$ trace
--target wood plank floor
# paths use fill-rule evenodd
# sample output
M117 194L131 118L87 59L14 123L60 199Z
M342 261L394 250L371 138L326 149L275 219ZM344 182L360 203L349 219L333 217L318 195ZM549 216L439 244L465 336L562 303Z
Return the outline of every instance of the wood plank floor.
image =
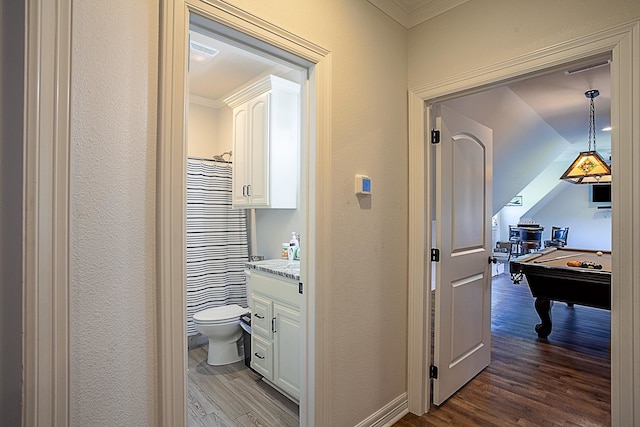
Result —
M189 351L188 392L188 427L234 427L238 426L295 427L299 425L298 406L261 380L260 376L246 367L243 361L223 366L211 366L207 364L207 346L201 346Z
M539 319L533 305L534 301L526 284L513 285L507 273L493 279L492 325L493 347L492 364L440 407L434 407L427 415L420 417L409 414L394 425L399 427L432 426L610 426L610 363L609 358L610 312L581 306L568 307L558 302L552 309L553 331L547 340L539 340L533 328ZM232 365L213 367L206 363L207 354L205 345L189 351L188 397L188 426L195 427L268 426L266 427L298 426L298 406L267 385L241 362Z
M553 329L547 340L538 339L533 327L540 321L533 306L533 299L526 284L513 285L506 273L493 279L492 327L493 343L492 361L490 365L441 406L432 408L428 414L420 417L409 414L394 425L398 427L433 426L606 426L610 425L610 312L581 306L568 307L557 302L552 309Z

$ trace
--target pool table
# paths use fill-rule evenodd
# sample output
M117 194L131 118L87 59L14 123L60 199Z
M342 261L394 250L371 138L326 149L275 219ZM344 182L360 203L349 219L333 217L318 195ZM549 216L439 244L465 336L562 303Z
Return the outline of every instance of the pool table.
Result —
M547 338L552 331L551 310L553 301L562 301L571 305L575 304L604 309L611 309L611 252L553 247L539 252L527 254L510 260L510 269L511 277L514 283L519 283L524 275L535 301L535 308L542 322L535 326L535 330L540 338ZM584 266L569 266L567 263L585 262ZM590 264L602 267L600 268L586 268Z

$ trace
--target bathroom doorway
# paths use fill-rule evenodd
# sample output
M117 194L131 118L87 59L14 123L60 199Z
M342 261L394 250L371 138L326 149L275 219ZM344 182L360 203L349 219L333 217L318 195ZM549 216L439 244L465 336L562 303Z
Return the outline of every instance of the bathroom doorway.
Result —
M160 339L158 343L161 425L185 425L187 417L187 358L185 258L186 236L186 193L188 78L189 25L195 21L203 28L259 54L264 54L303 72L300 158L300 185L302 196L297 207L304 210L304 229L300 229L302 258L300 265L301 299L299 372L300 376L299 418L302 425L311 425L316 416L316 389L323 384L325 361L316 357L316 341L326 333L324 325L315 321L317 308L323 299L316 296L317 285L329 273L315 261L328 253L327 236L317 230L327 219L326 166L329 161L330 134L326 125L330 111L329 51L318 45L222 2L207 3L191 0L175 0L161 13L161 59L158 168L158 259L158 276ZM269 244L280 249L281 241Z
M196 14L191 14L189 21L188 94L186 125L188 165L204 163L209 167L231 176L231 170L245 160L233 147L234 124L232 100L236 94L267 79L279 78L306 88L308 70L304 61L292 62L290 56L273 48L267 49L263 43L234 31ZM247 366L249 362L244 360L214 367L207 363L207 339L191 327L187 318L188 331L187 421L189 426L210 425L214 420L231 424L247 422L269 425L299 425L299 405L261 380L261 376ZM292 164L289 179L297 180L297 209L242 209L231 207L232 184L222 190L228 197L213 208L235 215L241 211L246 225L237 244L242 247L239 253L266 259L281 258L281 244L293 229L304 237L308 228L306 211L307 171L305 167L307 154L305 113L306 95L302 89L299 115L302 119L297 164ZM191 220L189 207L187 211L186 286L187 317L199 308L218 305L217 301L203 301L202 294L203 285L201 268L191 274L190 265L202 263L190 260L189 240ZM222 270L243 275L243 264L238 271L238 263L232 260ZM246 292L235 303L247 308ZM201 203L190 199L192 193L187 189L187 206ZM216 245L216 251L225 246L226 235ZM240 347L249 344L250 340L239 340ZM237 283L221 284L219 288L232 287Z

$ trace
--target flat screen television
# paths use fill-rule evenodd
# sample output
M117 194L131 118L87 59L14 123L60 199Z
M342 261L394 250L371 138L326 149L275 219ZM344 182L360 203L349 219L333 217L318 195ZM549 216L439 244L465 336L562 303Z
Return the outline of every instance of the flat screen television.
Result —
M595 203L611 203L611 184L594 184L592 186L591 197L591 201Z

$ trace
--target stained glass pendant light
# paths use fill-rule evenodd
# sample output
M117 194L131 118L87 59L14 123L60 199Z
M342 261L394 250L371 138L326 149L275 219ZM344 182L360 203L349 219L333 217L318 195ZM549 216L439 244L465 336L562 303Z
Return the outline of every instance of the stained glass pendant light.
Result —
M560 179L568 181L577 184L586 184L611 182L611 172L610 168L596 150L595 119L595 113L594 98L599 95L599 91L594 89L585 92L585 96L590 100L589 129L588 137L589 141L588 151L581 152L568 169L564 173Z

